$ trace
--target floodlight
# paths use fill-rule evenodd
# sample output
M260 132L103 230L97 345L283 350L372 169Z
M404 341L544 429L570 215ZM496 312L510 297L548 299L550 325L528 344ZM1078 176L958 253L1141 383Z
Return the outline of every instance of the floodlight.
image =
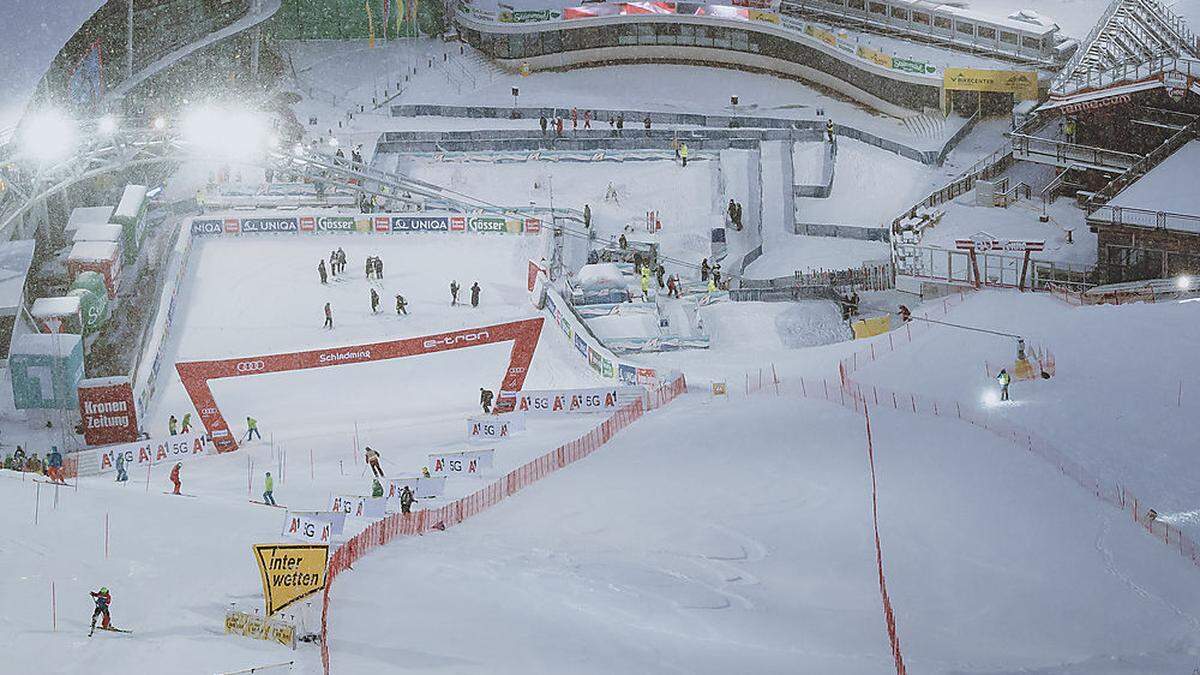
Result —
M97 128L98 132L104 135L111 135L116 132L118 125L116 117L111 114L106 114L97 121Z
M75 146L78 132L75 122L62 111L55 109L49 109L40 112L27 120L21 129L20 135L23 149L26 153L42 162L52 162L65 159Z

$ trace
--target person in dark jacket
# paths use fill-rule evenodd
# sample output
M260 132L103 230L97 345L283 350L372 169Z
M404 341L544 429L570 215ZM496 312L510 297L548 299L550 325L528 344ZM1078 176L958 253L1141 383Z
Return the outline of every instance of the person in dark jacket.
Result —
M374 257L374 271L376 279L383 279L383 263L381 257Z
M486 414L491 412L491 407L494 395L492 391L481 387L480 392L480 402L483 412Z
M450 284L450 290L452 298L451 306L457 305L458 293L460 288L455 279Z
M52 482L63 484L65 483L62 473L63 459L61 454L56 446L52 446L52 449L47 458L47 474Z
M407 315L406 307L407 303L403 295L398 294L395 296L396 308L396 312L398 316L402 314Z
M707 282L710 270L709 264L706 258L702 260L701 267L701 282Z
M471 303L472 307L478 307L480 294L481 289L478 284L478 282L474 282L471 288Z
M660 289L664 288L664 278L665 270L662 265L658 265L655 271L657 284Z
M540 118L539 122L542 134L544 137L546 134L548 125L548 121L544 114Z
M401 512L406 514L411 512L411 508L414 501L414 496L409 486L405 485L402 489L399 498L401 508Z
M111 595L107 587L101 587L98 591L89 593L94 598L95 606L91 621L91 631L94 631L96 624L96 619L102 617L101 629L111 629L111 624L110 607L112 600Z
M330 302L326 302L324 306L324 313L325 317L324 328L334 329L332 314Z
M370 290L370 299L371 309L372 313L377 313L379 304L379 296L377 291L373 287Z
M319 263L318 268L319 275L321 284L327 284L327 273L324 259L322 258Z

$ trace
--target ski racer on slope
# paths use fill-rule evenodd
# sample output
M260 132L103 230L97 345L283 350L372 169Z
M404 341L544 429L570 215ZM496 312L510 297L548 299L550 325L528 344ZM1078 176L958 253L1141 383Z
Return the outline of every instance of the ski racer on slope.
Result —
M97 618L102 616L101 629L111 629L111 619L110 612L111 596L107 587L101 587L98 591L89 593L94 598L95 608L91 620L91 631L95 629Z

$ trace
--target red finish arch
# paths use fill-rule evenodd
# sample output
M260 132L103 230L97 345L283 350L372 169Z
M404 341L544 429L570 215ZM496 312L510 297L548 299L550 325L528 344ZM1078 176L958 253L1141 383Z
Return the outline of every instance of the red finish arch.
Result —
M238 444L219 408L209 386L209 381L215 379L264 374L407 357L509 341L513 342L509 364L499 391L521 390L539 339L544 319L539 317L494 325L389 341L278 354L215 360L177 362L176 370L205 428L210 434L218 452L230 452L238 449Z

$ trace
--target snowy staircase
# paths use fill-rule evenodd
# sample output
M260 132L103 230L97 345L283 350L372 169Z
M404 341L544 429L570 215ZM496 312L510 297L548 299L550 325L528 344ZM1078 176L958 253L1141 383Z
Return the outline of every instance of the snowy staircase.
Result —
M922 114L904 118L903 121L905 128L914 136L921 138L936 138L943 134L945 127L945 119L942 115Z

